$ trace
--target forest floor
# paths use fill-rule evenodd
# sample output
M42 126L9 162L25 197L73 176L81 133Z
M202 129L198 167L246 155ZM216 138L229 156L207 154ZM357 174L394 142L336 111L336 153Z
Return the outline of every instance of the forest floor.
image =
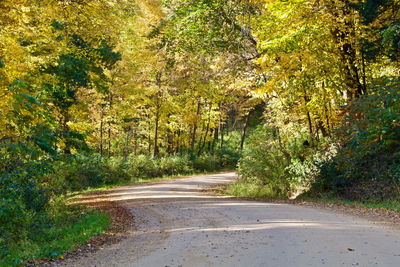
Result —
M240 199L212 193L209 189L218 185L232 182L237 177L233 172L223 174L201 175L156 183L135 185L118 187L85 195L78 200L83 205L100 205L97 203L108 203L112 210L121 210L113 215L118 222L112 225L121 225L120 238L115 242L101 242L86 253L77 253L62 260L53 261L48 265L61 266L224 266L392 266L398 266L400 261L400 234L398 214L378 209L364 209L340 204L318 203L299 201L264 201L249 199Z

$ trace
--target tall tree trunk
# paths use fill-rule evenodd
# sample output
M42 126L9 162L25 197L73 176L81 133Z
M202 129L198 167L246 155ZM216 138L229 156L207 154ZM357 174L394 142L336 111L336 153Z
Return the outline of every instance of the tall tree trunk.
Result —
M137 128L135 124L134 131L134 155L137 155L138 139L137 132Z
M199 101L197 105L196 116L196 120L193 125L193 127L191 139L191 151L194 152L194 150L196 139L197 125L197 121L199 117L200 113L201 106L200 101Z
M174 136L169 127L167 127L166 132L167 153L170 155L172 155L174 152ZM167 125L169 125L170 124L169 120L169 116L168 114L168 118Z
M200 145L198 153L198 155L199 157L202 153L206 144L207 138L209 132L211 117L210 115L211 111L211 107L212 107L210 103L208 113L208 119L206 129L206 131L204 135L203 143L201 144Z
M215 146L218 141L219 135L219 128L215 128L214 132L214 136L211 147L211 154L214 154L215 150Z
M224 144L224 129L225 125L221 125L220 127L221 139L220 145L220 149L222 149Z
M65 135L64 140L65 143L64 154L71 154L71 152L70 141L69 141L67 136L70 131L70 129L68 125L69 120L70 122L70 117L68 109L66 109L65 111L64 109L62 116L63 116L62 121L62 128Z
M100 143L99 145L100 155L103 156L103 120L104 114L102 109L101 113L100 124Z
M308 124L309 129L310 137L313 138L313 130L311 116L309 111L306 112Z
M304 107L306 108L306 115L308 123L309 131L311 139L312 137L313 139L313 131L311 115L308 109L308 107ZM306 91L304 88L304 105L306 106L310 100L309 99Z
M178 128L177 139L175 153L176 154L178 154L180 150L180 146L181 142L180 138L181 136L181 130L179 129Z
M347 93L347 101L349 102L365 93L364 87L360 80L359 60L357 58L357 53L355 41L357 37L354 19L353 17L351 3L347 0L342 0L343 5L340 6L334 2L326 6L334 18L339 19L335 22L345 27L340 28L336 28L331 31L333 39L338 47L338 50L343 67L345 78L344 82L348 88ZM344 22L341 20L344 19Z
M249 111L245 118L245 121L242 129L240 145L240 150L243 150L244 145L246 136L247 128L248 128L248 124L251 113L251 111Z
M109 122L108 125L109 126L108 129L108 157L112 156L111 155L111 122Z
M211 146L214 141L213 138L214 133L214 129L211 129L210 132L209 140L213 140L212 141L208 141L208 146L207 150L208 152L212 152L212 150Z
M154 140L154 146L153 155L154 157L158 156L159 152L158 141L159 121L160 113L159 106L157 103L157 107L155 117L155 123Z
M156 107L155 118L155 123L154 142L154 146L153 155L154 157L158 156L159 152L158 138L159 130L160 111L162 103L161 104L162 90L162 85L161 81L162 73L163 72L159 71L156 76L156 84L158 87L158 91L155 96Z
M364 52L361 51L362 68L362 73L363 89L364 89L363 94L367 94L367 87L366 74L366 70L365 61Z
M321 122L322 127L324 127L323 135L325 138L324 134L324 130L326 133L326 136L331 136L331 130L329 112L327 104L326 96L326 92L325 83L323 80L322 84L323 96L323 100L325 120L326 128Z
M111 155L111 132L112 122L110 119L108 122L108 157L112 156ZM110 110L110 114L112 114L113 102L113 96L110 90L109 95L109 102Z
M128 127L126 134L125 144L124 148L123 152L124 150L124 155L125 157L128 156L129 148L128 150L130 138L131 132L131 127Z
M152 149L151 133L151 121L149 117L148 126L148 153L150 156L152 152L151 148Z

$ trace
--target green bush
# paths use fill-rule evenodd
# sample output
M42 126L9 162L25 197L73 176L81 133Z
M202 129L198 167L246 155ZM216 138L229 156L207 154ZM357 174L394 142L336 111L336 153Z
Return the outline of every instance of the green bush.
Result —
M128 158L129 169L128 171L131 177L134 178L150 178L163 176L159 165L159 161L158 158L154 159L149 155L130 155Z
M318 165L322 160L328 156L325 152L315 152L320 148L312 145L303 145L304 140L307 140L307 136L302 133L282 135L278 137L275 129L260 127L249 137L248 141L238 165L238 171L240 175L240 183L235 187L231 187L232 191L240 195L247 194L250 196L265 196L277 198L285 198L289 197L294 193L309 186L319 171ZM245 188L247 184L248 188Z
M399 151L400 145L400 95L399 90L400 82L395 80L378 81L370 87L368 95L361 97L351 104L345 124L338 130L338 139L341 144L337 154L324 162L320 166L320 173L313 184L311 190L312 194L328 193L335 194L346 199L359 200L367 200L400 199L400 155Z
M61 192L81 190L91 187L96 187L120 183L129 181L130 177L127 171L127 162L122 158L107 158L96 155L71 155L55 162L53 166L54 172L44 177L43 180L46 184L53 188L58 188Z
M3 169L0 178L0 262L5 262L18 243L21 246L29 243L33 236L37 236L42 233L43 227L49 219L49 215L48 211L53 191L46 188L39 182L40 176L50 172L47 162L33 162L27 163L22 163L17 167L9 170ZM12 259L10 264L16 265L21 262ZM9 162L10 166L15 163Z
M215 156L211 155L202 155L204 156L197 157L193 159L193 167L196 171L205 172L210 172L218 170L223 168L223 166L221 166L219 161L217 160Z
M250 186L256 185L259 187L266 187L277 196L287 195L291 190L292 186L292 182L286 169L290 163L290 156L280 147L279 143L275 141L272 135L265 128L258 128L248 139L247 145L244 150L242 157L239 161L238 168L241 182Z
M91 187L100 187L106 185L118 184L141 179L147 179L159 177L186 174L190 174L196 172L210 172L233 167L236 163L236 159L232 155L239 157L235 154L221 153L221 156L215 155L205 155L191 159L187 156L179 156L153 157L149 155L131 155L127 157L102 157L98 155L72 155L65 157L53 162L52 165L54 171L45 175L41 178L41 182L45 187L50 188L57 189L59 193L64 193L68 191L73 191L82 190Z
M65 207L62 200L59 208L56 200L67 192L83 190L90 187L98 187L115 184L124 183L138 179L145 179L183 174L190 174L196 172L206 172L219 170L234 163L227 152L221 161L218 156L206 155L190 160L189 156L173 156L154 158L148 155L131 155L127 157L102 157L98 155L87 155L81 154L57 156L39 160L31 160L24 162L19 161L18 157L10 158L10 153L0 153L0 159L4 159L0 164L1 171L0 182L0 262L7 262L7 265L18 265L22 263L21 259L30 257L34 255L43 257L56 256L76 242L72 240L67 241L62 247L57 247L58 243L51 244L52 237L65 228L65 224L59 221L63 214ZM80 219L69 220L72 226ZM46 243L52 246L44 249ZM90 224L85 222L83 226Z
M219 168L234 169L236 168L241 155L237 150L233 149L229 149L225 147L221 148L223 149L217 150L215 160L218 160Z
M188 157L184 156L172 156L168 157L164 157L159 159L159 163L160 169L164 176L165 175L170 175L185 174L192 173L193 169L190 162Z

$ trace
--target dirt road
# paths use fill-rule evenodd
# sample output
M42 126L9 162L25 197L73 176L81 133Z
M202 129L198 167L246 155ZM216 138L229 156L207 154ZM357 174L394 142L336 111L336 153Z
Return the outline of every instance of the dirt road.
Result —
M311 266L400 266L400 232L354 217L311 208L291 205L239 200L226 197L210 196L203 192L204 187L231 182L235 177L234 173L206 175L174 180L151 185L127 186L109 190L100 197L117 201L129 209L135 217L136 229L130 232L128 238L117 244L105 248L83 258L63 263L68 266L141 266L145 267L186 266L268 266L272 267Z

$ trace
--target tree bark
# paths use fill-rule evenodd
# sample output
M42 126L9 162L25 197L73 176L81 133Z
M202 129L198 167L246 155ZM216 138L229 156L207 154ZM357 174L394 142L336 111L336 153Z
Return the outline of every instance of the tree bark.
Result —
M191 151L194 152L194 149L196 140L197 124L197 120L199 116L201 107L200 101L199 100L197 107L196 116L196 120L193 125L193 129L191 139Z
M211 117L210 118L211 108L212 107L210 103L209 107L208 114L208 120L207 122L206 131L204 135L203 143L200 145L198 153L198 155L199 157L202 153L206 144L207 137L209 132Z
M221 150L224 144L224 128L225 126L221 124L220 126L221 140L220 144L220 148Z
M102 109L101 113L100 124L100 143L99 145L100 155L103 156L103 116L104 114Z
M108 157L112 156L111 155L111 128L112 122L110 119L108 122ZM109 95L109 99L110 113L111 113L113 106L113 96L110 90Z
M180 141L181 131L182 130L178 129L177 138L175 152L175 154L178 154L180 150Z
M154 140L154 146L153 155L154 157L158 156L159 152L158 141L159 120L160 114L159 106L157 103L155 118L155 123Z
M245 121L242 129L240 145L240 150L243 150L244 145L246 136L247 128L248 128L248 124L251 113L251 111L249 111L245 118Z
M211 154L214 154L215 150L215 146L218 141L219 135L219 128L215 128L214 131L214 136L211 147Z

